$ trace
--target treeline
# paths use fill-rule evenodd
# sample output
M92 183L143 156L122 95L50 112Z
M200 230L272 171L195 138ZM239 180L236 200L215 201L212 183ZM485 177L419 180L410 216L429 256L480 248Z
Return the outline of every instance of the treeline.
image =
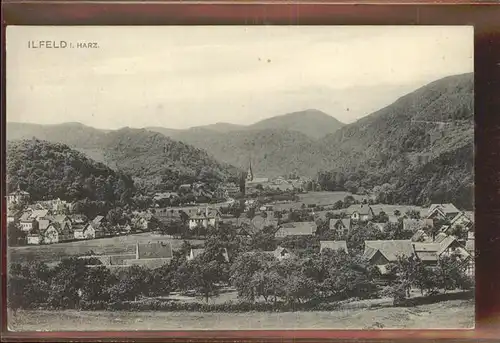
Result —
M59 198L68 201L73 201L81 199L88 199L92 201L99 201L112 202L119 201L125 203L129 201L135 192L134 182L128 175L114 171L103 164L92 160L63 144L55 143L33 139L34 140L9 141L7 148L7 160L8 192L14 191L19 185L22 190L29 192L33 201Z
M72 258L64 259L53 268L36 261L25 264L12 263L9 268L8 302L10 309L27 308L60 309L158 310L231 311L266 310L327 309L329 304L335 309L336 302L348 299L369 299L391 295L397 304L409 296L409 289L416 288L428 295L455 289L470 289L474 286L472 278L466 275L463 264L453 256L445 258L434 267L427 266L415 259L402 259L388 267L389 274L382 276L377 267L371 265L357 253L348 254L342 251L313 251L279 260L274 255L256 249L257 242L246 241L225 229L221 229L210 235L205 243L203 253L191 260L185 259L192 247L186 242L167 265L154 269L133 266L114 271L100 265L97 259ZM237 290L240 302L208 305L209 299L217 296L229 285ZM206 305L183 304L159 300L173 292L200 297ZM386 284L385 288L381 287L381 278Z
M393 161L392 168L384 169L375 168L371 171L364 166L354 169L348 172L337 171L323 172L318 173L318 182L323 190L332 191L346 191L356 194L375 194L375 202L389 204L407 204L418 205L426 207L432 203L452 203L461 208L473 210L473 144L471 143L445 153L425 164L413 166L411 162L403 156L398 163Z

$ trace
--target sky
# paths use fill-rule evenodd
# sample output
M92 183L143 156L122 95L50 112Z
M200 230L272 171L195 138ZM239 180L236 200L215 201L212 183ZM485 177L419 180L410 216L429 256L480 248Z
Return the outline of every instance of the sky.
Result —
M269 117L307 109L318 109L345 123L350 123L393 102L398 98L428 83L446 76L473 72L473 28L468 26L220 26L62 27L10 26L7 30L6 51L7 121L46 124L77 122L103 129L157 126L179 129L222 122L247 125ZM27 42L62 41L75 48L29 48ZM76 48L78 42L97 43L97 48Z

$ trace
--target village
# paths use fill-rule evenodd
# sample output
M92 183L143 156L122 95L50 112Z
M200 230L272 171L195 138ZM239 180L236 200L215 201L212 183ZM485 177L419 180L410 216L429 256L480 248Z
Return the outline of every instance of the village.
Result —
M18 230L17 241L12 245L39 245L76 244L80 241L101 240L117 236L147 235L148 240L137 241L132 251L111 255L102 252L95 255L104 266L123 267L138 265L153 268L169 263L173 256L172 242L182 239L197 239L203 241L210 232L222 225L229 225L236 235L251 238L263 233L276 240L276 246L256 247L280 260L294 255L296 251L312 245L321 252L327 249L349 251L348 239L354 239L353 232L361 232L361 243L362 255L384 275L387 265L401 258L415 257L427 265L436 265L442 257L454 254L460 258L469 275L474 274L474 212L458 210L453 204L431 204L428 208L408 207L405 214L400 206L377 204L371 198L348 195L341 200L329 203L330 198L335 192L315 192L314 181L304 178L254 178L250 162L246 176L244 190L233 183L220 184L213 192L206 191L202 183L191 185L179 185L178 192L158 193L151 196L151 208L144 210L132 210L120 224L110 225L109 215L102 213L91 218L75 212L72 204L60 199L30 202L30 194L19 188L7 196L9 231ZM300 203L303 198L309 194L319 195L320 204ZM185 199L202 197L207 203L180 203L181 195ZM203 248L196 248L186 253L188 261L203 252ZM90 251L85 253L85 258L94 253ZM225 259L230 259L226 250Z

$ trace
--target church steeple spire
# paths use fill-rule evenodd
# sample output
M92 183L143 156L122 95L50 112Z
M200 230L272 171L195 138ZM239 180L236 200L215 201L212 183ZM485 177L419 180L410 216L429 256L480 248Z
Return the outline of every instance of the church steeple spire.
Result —
M249 165L246 178L247 181L252 181L254 176L253 175L251 160L250 156L249 159Z

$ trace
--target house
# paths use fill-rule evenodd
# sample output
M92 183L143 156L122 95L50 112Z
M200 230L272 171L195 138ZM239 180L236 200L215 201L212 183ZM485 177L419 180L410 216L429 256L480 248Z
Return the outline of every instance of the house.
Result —
M74 224L73 227L73 231L74 239L87 239L84 234L84 229L87 228L87 225L78 224Z
M150 215L142 215L132 219L132 227L137 231L141 231L143 232L150 231L151 225L151 220L152 216Z
M173 258L173 251L170 242L157 241L159 242L137 243L136 246L136 259L142 259L163 258Z
M197 249L191 249L188 255L187 254L187 259L188 261L192 260L197 257L201 255L205 252L205 249L201 248ZM225 261L229 263L229 257L228 252L226 248L224 248L223 251L222 255Z
M349 206L346 210L347 215L354 221L365 221L363 222L370 221L374 216L374 212L370 205L363 204L359 204L357 205L353 205Z
M219 211L215 209L211 209L208 207L206 207L204 212L200 211L194 215L190 215L188 224L190 229L194 229L199 226L206 228L210 226L217 227L220 220L220 215Z
M60 237L59 231L57 227L58 226L51 222L45 230L40 230L40 231L42 238L42 243L45 244L50 244L57 243L60 241Z
M348 254L348 250L346 241L320 241L320 253L327 249L335 251L344 251Z
M295 256L295 255L290 249L278 246L275 250L270 252L265 252L268 253L275 257L276 259L281 260Z
M59 229L60 234L62 234L61 241L69 240L74 238L72 232L72 224L71 220L68 216L59 214L58 215L48 216L46 217L49 221L53 223L57 223L57 225Z
M102 232L100 231L90 223L84 226L77 226L74 230L74 238L77 239L94 239L98 237L102 236Z
M388 222L393 224L397 224L399 221L399 219L400 217L393 215L388 215Z
M441 257L446 256L450 256L455 253L459 255L462 260L467 260L470 256L470 255L465 248L461 246L455 238L451 236L448 236L439 242L430 243L414 242L413 245L416 256L425 263L432 264L436 264Z
M364 258L368 259L371 264L378 265L385 265L391 262L396 262L399 257L406 258L414 256L414 252L411 240L380 240L370 241L366 240L365 243Z
M174 192L166 192L162 193L156 193L153 197L153 201L155 202L159 202L165 200L169 200L178 199L179 197L178 193Z
M423 229L420 229L416 231L410 239L413 242L432 242L432 241L431 237L428 236Z
M69 212L73 208L72 204L60 199L61 198L57 198L57 199L50 200L38 201L33 205L34 209L38 209L42 210L44 209L49 210L54 214L64 214Z
M368 224L373 228L381 232L384 232L386 229L387 223L383 223L370 221Z
M425 229L427 227L433 227L433 220L431 219L412 219L407 218L403 219L403 230L406 231L416 232L421 229Z
M461 212L455 216L450 222L450 226L454 228L460 226L465 229L469 229L473 226L473 222L471 218L464 212Z
M224 183L226 184L222 184L217 187L214 193L215 197L220 198L228 199L229 198L237 196L240 192L240 188L234 183Z
M12 205L21 203L25 203L29 202L30 196L28 192L21 190L19 184L18 187L16 191L12 192L7 195L7 203L9 207Z
M475 254L475 244L474 240L467 240L465 247L465 248L470 254L474 256Z
M192 186L191 184L183 184L179 186L178 191L182 193L187 193L191 192Z
M432 204L429 208L427 216L427 218L432 219L442 219L442 220L446 219L451 220L461 212L451 203L447 203L445 204Z
M137 243L136 246L135 258L128 258L123 260L123 265L131 266L136 265L143 266L149 268L157 268L169 263L173 257L173 253L172 248L170 242L158 241L159 242Z
M31 232L31 233L27 235L27 244L30 245L38 245L42 243L42 236L37 232Z
M20 227L23 232L30 232L36 230L38 227L38 221L34 218L31 216L32 212L24 212L21 216L19 221L20 223Z
M83 230L83 237L87 237L85 239L97 238L102 237L105 235L105 220L104 216L99 215L94 218L95 219L91 221L86 224Z
M270 227L277 228L279 224L279 220L274 217L274 213L271 211L269 211L264 214L261 214L257 215L251 220L251 224L256 230L260 231L266 227Z
M203 254L205 250L206 249L201 248L199 249L190 249L190 251L186 258L187 258L188 261L192 260L197 257Z
M442 246L438 243L418 242L414 242L413 246L416 256L423 262L427 264L434 264L438 262L439 256L439 252Z
M82 224L86 223L88 220L88 219L85 215L81 214L73 214L69 216L69 218L71 221L72 225L77 224L79 225Z
M351 220L349 219L330 219L329 222L329 229L336 232L340 235L348 235L350 231L351 227Z
M275 235L278 238L289 236L306 236L310 235L310 236L314 235L317 229L317 226L315 222L294 222L290 223L286 223L281 225L277 231Z

